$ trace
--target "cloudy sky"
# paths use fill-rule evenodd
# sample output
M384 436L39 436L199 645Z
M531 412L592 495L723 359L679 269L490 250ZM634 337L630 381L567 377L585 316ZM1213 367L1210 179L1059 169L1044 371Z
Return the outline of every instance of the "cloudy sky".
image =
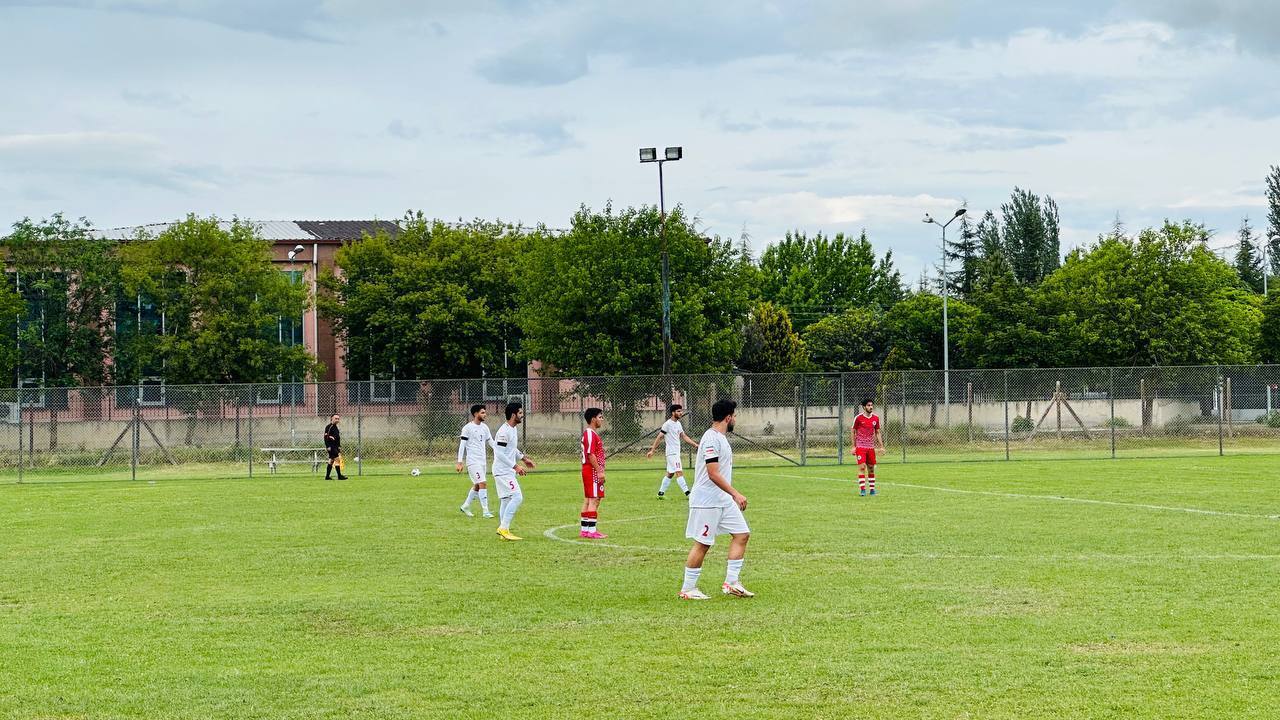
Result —
M866 229L878 248L892 248L910 280L932 261L936 230L919 222L922 213L946 214L963 200L975 211L998 207L1015 185L1054 196L1061 206L1066 244L1087 243L1119 216L1130 229L1171 217L1204 221L1227 243L1244 215L1264 224L1263 181L1269 165L1280 163L1280 4L1272 0L1078 0L1074 3L991 0L963 4L944 0L845 0L700 2L595 0L275 0L0 0L0 224L62 212L107 227L169 220L189 212L261 219L395 218L411 207L445 219L484 217L563 226L577 205L655 203L656 168L637 164L637 147L683 144L686 159L667 168L667 197L698 217L707 232L736 237L745 230L759 249L789 228L833 231Z

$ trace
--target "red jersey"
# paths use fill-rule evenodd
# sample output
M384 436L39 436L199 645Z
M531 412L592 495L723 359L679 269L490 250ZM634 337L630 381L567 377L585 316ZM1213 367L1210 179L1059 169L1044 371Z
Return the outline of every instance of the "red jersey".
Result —
M581 440L582 460L583 469L592 467L587 456L595 456L600 468L603 468L605 463L605 453L602 441L598 433L590 428L586 428L583 433Z
M875 432L881 428L880 418L874 414L868 416L863 413L859 412L853 423L853 428L855 432L855 448L875 449Z

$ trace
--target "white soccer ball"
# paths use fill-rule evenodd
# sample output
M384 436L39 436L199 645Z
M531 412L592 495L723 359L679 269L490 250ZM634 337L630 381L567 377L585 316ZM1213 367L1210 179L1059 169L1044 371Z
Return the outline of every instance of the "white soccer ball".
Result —
M415 477L420 476L421 472L419 468L413 468L410 474Z

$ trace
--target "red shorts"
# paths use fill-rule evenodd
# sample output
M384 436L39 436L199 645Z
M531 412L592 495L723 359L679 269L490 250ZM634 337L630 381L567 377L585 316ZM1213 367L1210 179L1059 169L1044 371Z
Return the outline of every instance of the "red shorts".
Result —
M584 497L592 499L605 497L605 488L598 482L598 478L593 467L589 465L584 465L582 469L582 476L584 492Z
M865 464L869 466L873 466L877 464L875 449L871 448L856 448L855 453L856 459L858 464Z

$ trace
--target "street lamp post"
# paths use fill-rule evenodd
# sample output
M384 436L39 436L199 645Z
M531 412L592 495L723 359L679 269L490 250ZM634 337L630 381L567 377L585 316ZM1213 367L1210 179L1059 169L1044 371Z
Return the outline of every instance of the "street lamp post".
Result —
M291 443L296 445L296 428L295 424L296 408L296 382L296 378L291 378L291 382L289 387L290 401L290 423ZM295 282L295 260L298 255L305 251L306 247L298 243L293 249L288 252L287 257L290 263L290 270L289 277L291 285ZM281 325L281 344L283 344L282 329L283 322ZM292 339L292 320L291 318L291 341Z
M640 148L640 163L657 163L659 172L661 231L662 325L663 357L663 376L671 375L671 343L670 310L671 303L669 259L666 230L666 220L663 175L663 164L668 161L677 161L682 159L682 147L665 147L662 157L658 157L657 148Z
M924 220L925 223L938 225L941 229L942 239L942 279L943 301L943 342L945 426L950 427L949 378L949 347L948 324L948 302L949 292L946 268L947 252L945 236L946 228L953 222L967 213L965 207L956 210L952 218L945 223L940 223L926 213Z

